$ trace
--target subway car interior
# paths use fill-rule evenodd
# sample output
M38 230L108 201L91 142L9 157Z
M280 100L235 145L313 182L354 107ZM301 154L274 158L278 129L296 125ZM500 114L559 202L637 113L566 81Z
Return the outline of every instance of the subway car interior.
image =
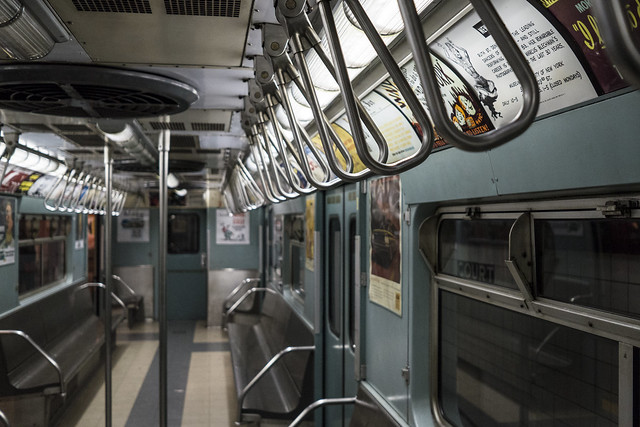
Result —
M640 133L640 93L640 0L0 0L0 426L140 426L515 427L640 427Z

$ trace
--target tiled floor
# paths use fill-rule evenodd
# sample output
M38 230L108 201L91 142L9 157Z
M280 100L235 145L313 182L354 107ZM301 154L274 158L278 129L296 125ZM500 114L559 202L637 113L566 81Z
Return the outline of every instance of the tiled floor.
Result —
M169 410L168 423L171 427L232 426L235 413L235 391L227 340L218 327L206 328L203 322L191 323L169 324L169 394ZM158 423L157 377L158 323L139 323L130 331L124 324L119 327L117 344L113 357L112 386L113 390L112 407L112 426L117 427L134 426L153 427ZM79 426L84 427L104 426L104 381L101 369L93 379L74 400L58 424L61 427ZM175 379L176 375L186 376L186 383L184 378ZM173 367L172 360L181 366Z

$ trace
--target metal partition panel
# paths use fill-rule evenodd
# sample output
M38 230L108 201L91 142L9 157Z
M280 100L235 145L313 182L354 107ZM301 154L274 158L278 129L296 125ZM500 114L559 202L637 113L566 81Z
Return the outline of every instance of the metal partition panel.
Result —
M207 326L220 326L222 317L222 307L225 297L243 280L250 277L258 277L259 272L255 270L229 269L221 269L219 270L212 270L208 272L208 295ZM251 303L249 300L240 308L250 307ZM246 289L250 289L249 285Z

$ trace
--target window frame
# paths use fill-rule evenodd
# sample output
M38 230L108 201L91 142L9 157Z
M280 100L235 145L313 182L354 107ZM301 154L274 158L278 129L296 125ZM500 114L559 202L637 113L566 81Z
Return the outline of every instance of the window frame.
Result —
M640 352L640 320L596 309L536 296L534 290L536 286L536 256L534 223L536 219L606 219L607 206L618 200L629 200L629 196L613 196L588 198L573 200L557 200L446 207L438 209L435 214L424 221L419 228L419 243L420 251L431 273L430 341L429 345L430 361L431 406L433 414L440 425L451 426L445 417L440 402L439 389L440 291L448 292L561 325L618 342L619 373L618 414L619 426L633 426L634 389L640 387L640 378L634 385L633 377L637 370L634 366L635 355ZM516 267L508 267L518 286L517 290L439 273L439 233L442 220L462 218L477 222L487 219L514 219L509 238L509 260L515 260ZM629 218L640 218L640 208L634 208L627 212ZM519 262L523 249L531 256L531 263ZM640 196L633 195L631 199L638 200L640 205Z

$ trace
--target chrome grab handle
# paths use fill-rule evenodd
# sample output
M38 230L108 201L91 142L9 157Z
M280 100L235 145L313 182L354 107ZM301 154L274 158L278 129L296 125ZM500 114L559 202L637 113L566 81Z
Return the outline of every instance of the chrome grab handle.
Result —
M370 153L363 139L355 138L361 131L360 121L354 122L349 114L348 108L358 111L366 126L370 118L356 97L354 104L343 99L354 137L354 141L360 158L372 171L383 175L396 174L415 166L427 158L433 147L434 137L431 123L422 105L404 76L392 55L359 2L351 0L344 0L354 17L367 37L416 118L416 120L422 129L421 142L420 148L410 156L390 164L376 159ZM334 20L329 8L329 14L324 21L327 38L334 59L332 64L322 47L318 36L310 25L307 17L303 12L295 18L285 18L291 35L296 60L308 92L315 94L315 90L304 54L303 37L310 43L327 68L337 81L344 95L344 86L349 79L344 58L335 55L342 55ZM382 134L372 133L379 146L389 147L386 140ZM316 98L311 104L314 115L322 112ZM319 124L319 133L323 132ZM371 131L372 125L366 127ZM356 174L355 178L363 179ZM284 5L279 5L283 11Z
M47 210L52 211L57 211L60 203L61 198L66 190L66 186L69 181L75 172L74 168L67 168L64 174L62 174L51 188L48 193L45 197L44 202L44 206ZM66 180L62 191L60 195L53 204L50 203L52 199L57 188L59 187L63 180Z
M18 330L0 330L0 335L15 335L20 337L26 341L46 359L54 368L58 373L60 388L60 395L64 398L66 394L62 371L59 365L52 356L51 356L30 337L29 335L22 331Z
M264 194L267 199L272 203L278 203L280 200L273 196L273 192L271 186L272 185L270 177L267 170L266 170L262 149L258 147L259 142L257 142L256 137L253 133L249 137L249 146L257 165L260 179L264 190Z
M269 361L252 379L242 390L238 398L238 408L236 425L242 425L242 408L243 402L247 394L264 375L285 355L292 352L309 351L315 351L315 346L291 346L282 350L270 359Z
M640 87L640 51L634 40L627 18L627 12L619 0L592 0L591 5L594 13L599 23L598 27L607 46L607 52L622 73L624 79L628 81L637 87Z
M303 410L294 420L288 427L297 427L307 415L316 409L327 406L334 405L355 404L357 397L348 397L346 398L335 398L321 399L316 401L312 403Z
M264 197L262 192L251 175L247 170L245 166L241 160L237 158L237 163L238 177L245 182L248 186L247 188L253 191L254 195L258 202L259 203L254 204L250 203L252 207L256 208L264 204ZM249 202L251 202L250 198L247 192L247 197L249 198Z
M259 283L261 279L259 278L245 278L226 296L224 301L223 302L223 310L226 310L228 308L227 305L240 291L245 285L252 283Z
M437 130L446 141L463 150L476 152L489 150L505 143L523 133L535 119L539 105L539 89L534 75L525 58L516 44L490 1L486 0L469 0L489 31L507 61L511 66L521 85L523 101L521 109L514 121L500 128L474 137L458 131L448 116L440 94L440 89L434 72L429 48L426 42L421 22L412 0L397 0L405 26L405 31L413 52L416 68L420 76L432 119Z
M275 185L281 195L286 199L294 198L299 196L300 193L290 192L285 189L282 184L282 178L287 179L286 175L282 170L275 157L271 148L275 148L280 155L280 152L270 137L267 128L268 123L267 116L263 113L259 113L259 117L261 118L261 122L258 126L262 136L262 140L264 143L264 150L266 150L270 163L272 172L275 178ZM283 163L287 161L283 156ZM259 151L262 155L262 150Z

